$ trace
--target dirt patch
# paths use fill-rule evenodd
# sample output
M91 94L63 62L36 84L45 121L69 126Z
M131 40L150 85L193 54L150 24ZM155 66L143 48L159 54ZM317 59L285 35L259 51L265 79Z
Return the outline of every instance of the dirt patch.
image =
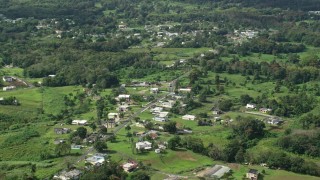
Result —
M191 161L197 161L190 153L186 152L177 152L176 154L179 159L181 159Z
M234 170L239 170L240 169L240 165L238 164L233 163L229 163L228 166L229 167Z

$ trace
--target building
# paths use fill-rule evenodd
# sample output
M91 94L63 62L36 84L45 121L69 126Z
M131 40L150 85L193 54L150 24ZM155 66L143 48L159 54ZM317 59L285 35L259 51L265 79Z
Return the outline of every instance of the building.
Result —
M108 117L109 120L113 120L117 122L118 120L119 122L120 118L119 113L108 113L107 117Z
M71 129L67 128L54 128L54 132L57 134L66 134L71 132Z
M261 108L258 110L262 113L266 114L272 111L272 109L268 108Z
M185 120L190 120L194 121L196 118L196 116L192 115L187 115L189 114L182 116L182 119Z
M181 88L177 90L179 91L177 92L184 93L190 93L191 92L191 88Z
M120 112L124 112L128 111L129 107L129 105L125 104L121 104L123 105L119 105L118 110Z
M120 94L117 98L117 100L122 101L120 100L130 101L130 95L124 94Z
M16 86L6 86L8 87L3 87L3 91L7 91L12 90L16 88Z
M266 121L268 124L273 125L279 125L283 123L283 122L284 121L279 118L275 117L270 117L272 118L268 118Z
M206 170L200 171L197 175L198 177L205 178L218 178L218 179L222 178L225 174L230 172L231 169L229 167L221 165L215 165L215 166L211 168L207 168Z
M73 120L72 123L72 125L87 125L87 120Z
M153 119L153 120L161 122L164 122L168 120L168 116L169 112L159 112Z
M79 145L72 144L71 147L72 150L79 150L83 147L80 145Z
M3 81L6 82L12 82L14 79L14 77L7 76L3 76Z
M54 175L53 179L56 180L73 180L80 179L80 177L82 173L80 170L74 169L70 171L63 171L58 174L59 175Z
M133 161L129 161L123 164L122 165L122 169L123 167L124 171L128 173L128 172L132 172L134 170L138 167L138 163L137 163Z
M141 150L148 150L152 149L152 143L151 143L147 141L142 141L144 142L137 142L136 145L136 149Z
M58 139L60 138L54 140L54 144L58 145L59 144L65 143L67 141L64 139Z
M159 88L150 88L150 93L156 94L159 93Z
M157 114L159 113L164 109L162 107L156 107L152 109L149 111L153 114Z
M105 158L106 154L98 153L96 153L96 154L86 159L85 158L85 162L95 166L98 166L104 163L105 162Z
M246 178L247 178L251 180L258 180L259 174L258 170L254 169L250 169L246 174Z
M248 103L246 106L247 109L255 109L257 107L256 104Z

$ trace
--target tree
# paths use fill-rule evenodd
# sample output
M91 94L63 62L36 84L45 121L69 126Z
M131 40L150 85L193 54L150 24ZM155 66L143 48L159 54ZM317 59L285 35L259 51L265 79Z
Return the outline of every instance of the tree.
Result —
M131 128L128 124L125 128L126 131L130 131L131 129Z
M243 95L240 96L240 101L241 105L245 105L252 102L253 100L253 98L247 94Z
M56 144L55 151L55 152L58 157L64 155L65 155L69 153L70 153L71 149L71 148L70 144L66 143L61 143L57 145Z
M240 148L236 154L235 157L235 161L239 163L243 163L245 161L244 154L245 156L245 152L243 148Z
M84 127L79 127L78 129L77 127L76 133L75 131L76 135L77 135L81 138L83 139L86 138L87 133L87 129Z
M240 137L244 138L246 140L251 140L256 138L260 138L264 136L264 132L265 124L261 121L256 119L240 117L236 123L232 126L233 134Z
M147 123L146 121L145 127L146 129L151 130L153 129L154 124L152 122L148 121Z
M99 152L104 152L107 148L107 144L104 142L99 140L95 142L94 146L95 150L97 150Z
M168 122L163 125L164 131L166 131L170 133L171 134L177 133L175 132L177 131L176 122L175 121L172 121Z
M220 101L218 105L219 109L221 109L223 111L229 111L233 105L232 101L229 99L224 100Z
M177 147L180 146L180 142L181 140L180 136L176 135L175 136L168 140L168 148L172 150L176 150Z

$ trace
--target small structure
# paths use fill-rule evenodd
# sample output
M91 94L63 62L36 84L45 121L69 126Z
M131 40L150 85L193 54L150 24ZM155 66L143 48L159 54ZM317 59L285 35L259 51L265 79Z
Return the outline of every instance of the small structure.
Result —
M283 120L279 119L281 118L274 117L270 117L272 118L269 118L266 120L268 124L273 125L279 125L283 123Z
M70 171L63 171L58 174L59 175L54 175L53 179L56 180L67 180L80 179L80 176L82 173L80 170L74 169Z
M194 121L196 118L196 116L192 115L187 115L189 114L182 116L182 119L185 120L190 120Z
M136 145L136 149L141 150L148 150L152 149L152 143L151 143L147 141L142 141L144 142L137 142Z
M48 75L48 77L52 78L56 77L56 75Z
M119 105L118 110L120 112L124 112L128 111L129 107L129 105L125 104L121 104L123 105Z
M59 144L65 143L67 141L64 139L62 139L58 138L60 139L55 139L54 142L54 144L58 145Z
M156 94L159 93L159 88L150 88L150 93Z
M67 128L54 128L55 135L56 134L65 134L70 133L71 129Z
M247 109L255 109L257 107L256 104L248 103L246 106Z
M212 111L213 116L214 115L218 115L222 114L222 111L220 109L214 108Z
M3 76L3 78L2 78L4 82L11 82L15 79L13 77L9 76Z
M108 113L108 115L107 115L109 120L114 120L116 122L120 120L120 118L119 113Z
M154 130L151 130L145 134L147 135L152 139L154 140L158 138L158 132Z
M87 125L87 120L73 120L72 123L72 125Z
M120 101L122 100L129 101L130 101L130 95L125 94L121 94L116 98Z
M132 172L134 170L138 167L138 163L137 163L133 161L129 161L123 164L122 165L122 169L123 167L124 171L128 173L128 172Z
M155 153L159 154L160 152L161 154L161 149L155 149Z
M7 91L12 90L16 88L16 86L6 86L8 87L3 87L3 91Z
M83 147L80 145L79 145L72 144L71 147L72 150L79 150Z
M179 91L177 92L184 93L190 93L191 92L191 88L181 88L177 90Z
M85 162L95 166L99 166L105 162L105 158L106 154L98 153L97 153L91 157L90 157L86 159L85 158Z
M171 109L175 103L177 101L170 100L165 102L160 102L160 105L159 106L164 108L167 109Z
M168 116L169 112L161 112L157 114L153 119L153 120L161 122L164 122L168 120Z
M272 109L268 108L261 108L258 110L262 113L266 114L272 111Z
M250 169L246 174L246 178L250 179L251 180L258 180L259 173L258 170L254 169Z
M152 109L149 111L153 114L157 114L159 113L164 109L162 107L156 107Z
M211 168L207 168L206 170L200 171L197 175L198 177L207 178L217 178L219 179L224 175L229 172L230 172L231 169L229 167L221 165L215 165L215 166Z

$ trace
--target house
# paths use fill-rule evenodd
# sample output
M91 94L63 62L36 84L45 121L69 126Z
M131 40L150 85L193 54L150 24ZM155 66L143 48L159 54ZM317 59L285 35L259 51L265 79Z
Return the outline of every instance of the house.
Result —
M108 113L107 117L108 117L109 120L113 120L117 122L118 120L119 122L120 118L119 113Z
M231 169L229 167L221 165L215 165L214 167L205 169L206 170L200 171L197 175L198 177L205 178L217 178L219 179L223 177L226 173L230 172Z
M136 149L141 150L141 149L144 150L148 150L152 149L152 143L151 143L147 141L142 141L144 142L137 142L136 145Z
M67 141L65 139L61 139L59 138L54 140L54 144L58 145L59 144L65 143Z
M80 179L80 177L82 173L80 170L74 169L70 171L63 171L58 174L59 175L54 175L53 179L56 180L71 180Z
M67 128L54 128L54 132L57 134L65 134L70 133L71 129Z
M72 144L71 147L72 150L79 150L83 147L80 145L79 145Z
M120 112L124 112L128 111L129 107L129 105L125 104L121 104L123 105L119 105L118 110Z
M192 130L185 129L177 131L177 134L192 134L193 131Z
M159 106L167 109L171 109L175 103L177 101L170 100L165 102L160 102L160 105Z
M268 108L261 108L258 110L262 113L266 114L272 111L272 109Z
M221 110L217 108L213 108L212 113L214 115L218 115L222 114L222 111Z
M3 76L3 81L6 82L12 82L14 79L14 77L7 76Z
M149 111L153 114L157 114L159 113L164 109L162 107L156 107L152 109Z
M72 123L72 125L87 125L87 120L73 120Z
M269 118L267 119L267 123L271 125L279 125L283 123L283 120L279 119L281 118L274 117Z
M6 86L8 87L3 87L3 91L7 91L12 90L16 88L16 86Z
M246 174L246 178L250 179L251 180L258 180L259 173L258 170L254 169L250 169Z
M105 162L105 158L106 154L98 153L97 153L92 156L86 159L85 158L85 162L95 166L98 166L104 163Z
M133 161L129 161L123 164L122 165L122 169L123 167L124 171L128 173L128 172L132 172L134 170L138 167L138 163L137 163Z
M161 154L161 149L155 149L155 153L159 154L160 152Z
M152 139L154 140L158 138L158 132L153 130L151 130L145 134L147 135Z
M191 92L191 88L180 88L179 87L178 92L185 93L190 93Z
M120 101L122 100L129 101L130 101L130 95L125 94L121 94L116 98Z
M156 121L164 122L168 120L168 116L169 112L160 112L152 119Z
M150 92L154 94L155 94L159 93L159 88L150 88Z
M52 78L56 77L56 75L48 75L48 77Z
M248 103L246 106L247 109L255 109L257 107L256 104Z
M187 115L189 114L182 116L182 119L185 120L190 120L194 121L196 118L196 116L192 115Z

